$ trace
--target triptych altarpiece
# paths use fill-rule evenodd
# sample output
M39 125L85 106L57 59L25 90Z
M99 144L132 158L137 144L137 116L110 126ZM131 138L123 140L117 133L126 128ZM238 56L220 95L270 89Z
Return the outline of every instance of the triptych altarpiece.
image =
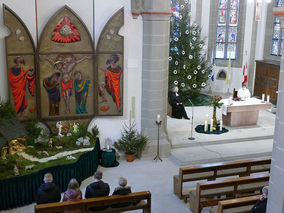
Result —
M91 35L86 26L74 11L73 11L66 5L56 13L48 22L41 33L37 48L27 27L17 14L5 5L3 5L4 22L10 31L10 35L5 39L8 77L9 85L9 98L20 120L24 120L37 118L41 121L49 125L57 121L71 120L88 122L95 116L123 115L123 76L124 38L119 35L119 30L124 24L124 9L122 8L112 16L105 26L99 38L96 51L94 47L94 42Z

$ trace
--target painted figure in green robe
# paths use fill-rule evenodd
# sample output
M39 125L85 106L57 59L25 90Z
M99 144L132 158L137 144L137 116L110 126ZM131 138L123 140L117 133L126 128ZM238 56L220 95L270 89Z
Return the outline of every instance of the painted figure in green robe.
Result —
M75 95L76 107L75 112L76 110L76 114L85 114L87 113L86 104L88 92L90 81L88 78L84 80L83 77L82 73L80 71L76 71L74 74L75 78L74 83Z

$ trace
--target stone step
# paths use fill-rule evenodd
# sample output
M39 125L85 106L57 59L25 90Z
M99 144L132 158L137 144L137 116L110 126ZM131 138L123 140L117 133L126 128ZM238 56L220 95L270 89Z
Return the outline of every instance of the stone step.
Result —
M219 162L246 159L267 156L271 156L272 154L273 139L266 139L264 140L258 140L242 142L237 142L224 144L206 145L201 144L201 143L197 146L182 148L172 149L170 158L179 166L193 165L197 165L207 163Z
M172 149L184 148L189 147L193 147L200 146L201 143L203 146L208 145L226 144L231 143L236 143L252 141L259 140L273 139L274 136L273 135L269 135L265 136L257 136L238 138L230 138L219 140L214 140L214 137L212 141L203 140L199 140L195 138L194 140L188 140L188 136L183 139L189 141L187 143L183 143L177 144L172 145Z

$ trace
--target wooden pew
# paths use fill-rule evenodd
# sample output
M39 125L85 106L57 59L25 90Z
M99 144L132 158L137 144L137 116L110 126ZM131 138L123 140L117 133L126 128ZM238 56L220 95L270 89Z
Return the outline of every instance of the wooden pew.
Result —
M34 210L35 213L51 213L62 212L68 210L81 209L83 213L93 212L88 209L94 207L100 207L104 206L109 208L100 211L96 211L96 213L106 213L128 211L142 209L144 213L151 213L151 195L150 191L145 191L143 192L139 192L131 193L127 195L115 195L103 197L86 199L75 201L70 201L53 203L45 204L35 205ZM128 202L132 203L131 205L124 207L119 208L115 208L109 207L114 204L128 203Z
M261 194L262 188L268 185L270 174L255 174L255 175L236 178L228 179L221 181L222 180L214 181L210 181L203 183L197 183L196 191L191 191L189 197L190 195L190 209L196 213L200 213L203 207L214 206L218 205L218 201L233 199L237 198L250 196L257 195Z
M253 206L257 201L261 197L258 195L255 196L245 197L234 199L219 201L218 204L218 208L217 212L219 213L223 213L225 209L226 210L233 210L233 211L231 212L246 213L250 213ZM234 211L234 208L236 210Z
M209 181L214 180L217 178L224 177L237 176L241 177L244 176L248 176L253 173L264 172L270 172L271 157L266 157L262 158L257 158L253 159L230 162L219 163L207 164L195 167L185 167L179 169L179 175L175 175L173 178L174 192L180 199L187 199L188 193L192 188L184 188L183 185L186 182L198 181L205 180Z

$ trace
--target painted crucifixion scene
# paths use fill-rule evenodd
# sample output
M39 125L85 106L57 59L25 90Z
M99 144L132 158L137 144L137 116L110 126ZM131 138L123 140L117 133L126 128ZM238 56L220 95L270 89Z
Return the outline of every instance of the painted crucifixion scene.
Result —
M45 66L48 66L50 70L46 70L47 76L42 80L42 84L48 97L48 107L49 105L48 115L51 116L69 115L76 114L88 114L87 103L89 87L91 83L90 77L87 72L81 69L77 68L80 63L90 60L92 56L85 55L81 57L76 57L71 54L60 54L54 58L50 56L44 55L40 57L40 61L45 62Z

